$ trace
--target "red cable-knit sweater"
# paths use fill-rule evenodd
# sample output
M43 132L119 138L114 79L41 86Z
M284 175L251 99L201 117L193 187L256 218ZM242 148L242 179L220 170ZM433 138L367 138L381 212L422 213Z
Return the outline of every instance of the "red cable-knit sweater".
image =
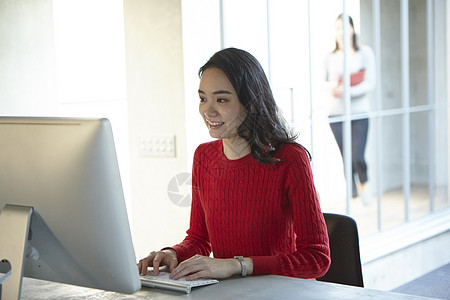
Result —
M176 252L180 262L196 254L209 256L212 251L215 258L231 258L237 255L253 258L253 274L273 274L304 278L316 278L325 274L330 264L330 253L326 226L315 189L308 155L304 149L296 144L283 144L275 156L282 161L274 165L264 165L255 161L250 154L238 160L228 160L223 153L221 139L198 146L194 156L192 180L192 201L190 227L183 242L172 247Z

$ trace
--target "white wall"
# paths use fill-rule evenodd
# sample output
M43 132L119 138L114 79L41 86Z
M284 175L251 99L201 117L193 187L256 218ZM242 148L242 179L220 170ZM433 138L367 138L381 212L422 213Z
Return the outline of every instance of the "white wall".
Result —
M188 227L189 207L180 207L171 202L168 196L168 185L172 178L181 173L190 172L187 168L185 129L185 117L181 15L181 0L124 0L127 87L129 115L129 120L132 214L132 227L135 249L138 259L151 251L180 242L184 237ZM160 135L169 136L174 135L176 142L176 156L162 158L140 156L140 136L158 136Z
M220 0L198 0L196 1L182 1L182 20L183 42L183 53L185 92L184 98L185 106L185 119L186 137L187 141L186 145L188 170L191 170L193 154L197 146L201 143L211 139L202 119L198 112L199 97L198 96L198 87L199 83L198 70L216 51L220 50L221 45L220 10Z
M124 54L122 2L118 0L111 1L99 0L88 1L68 0L58 0L18 1L0 0L0 98L0 115L43 116L108 117L112 121L122 173L125 180L124 185L127 191L128 156L127 135L126 92L124 67L125 61ZM102 26L97 26L99 14L102 15ZM103 11L105 5L110 9Z
M450 256L447 251L442 251L442 249L447 249L450 242L450 232L446 232L438 236L424 240L419 243L412 245L392 254L382 257L369 263L363 265L364 284L366 288L384 290L391 290L409 282L432 271L441 267L446 264L450 263Z
M116 145L126 198L129 205L128 134L126 92L123 26L123 6L121 0L28 0L20 1L0 0L0 115L96 117L106 117L111 120L116 141ZM101 15L101 22L97 21Z
M57 110L56 88L55 84L56 72L53 30L52 0L26 0L22 1L0 0L0 115L32 115L54 114Z

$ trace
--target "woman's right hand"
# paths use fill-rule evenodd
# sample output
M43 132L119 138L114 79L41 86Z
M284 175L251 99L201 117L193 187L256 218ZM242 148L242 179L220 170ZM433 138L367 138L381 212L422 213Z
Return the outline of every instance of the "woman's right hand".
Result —
M140 275L146 275L147 273L148 267L153 267L154 275L159 275L159 266L167 266L171 273L178 264L177 255L175 251L171 249L166 249L159 251L153 251L146 257L140 260L138 264L138 268Z
M343 90L343 86L340 84L337 85L332 89L332 93L335 98L342 98Z

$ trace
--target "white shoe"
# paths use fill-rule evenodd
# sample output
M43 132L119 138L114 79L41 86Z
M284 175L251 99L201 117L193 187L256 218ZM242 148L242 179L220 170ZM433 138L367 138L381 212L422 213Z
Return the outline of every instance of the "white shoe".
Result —
M368 206L372 204L373 202L373 198L370 191L370 186L366 183L360 185L360 194L364 205Z

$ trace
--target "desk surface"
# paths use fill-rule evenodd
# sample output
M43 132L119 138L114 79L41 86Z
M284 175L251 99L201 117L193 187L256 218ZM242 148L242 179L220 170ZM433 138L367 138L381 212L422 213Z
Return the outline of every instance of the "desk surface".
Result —
M216 300L227 299L275 299L279 300L288 299L382 299L406 299L410 300L417 299L432 299L416 296L361 288L280 276L266 275L268 276L251 276L244 278L233 278L221 281L217 284L193 289L190 294L185 294L157 289L145 288L131 295L122 294L44 281L27 278L23 278L21 300L38 299L56 299L60 300L69 299L153 299L157 300L178 299L212 299Z

